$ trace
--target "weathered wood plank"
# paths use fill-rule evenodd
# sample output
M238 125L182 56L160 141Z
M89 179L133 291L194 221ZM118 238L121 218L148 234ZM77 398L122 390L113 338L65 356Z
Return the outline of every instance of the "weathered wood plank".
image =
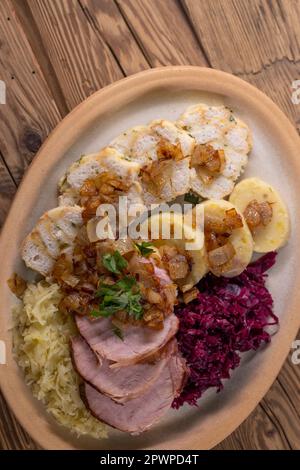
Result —
M126 23L119 9L114 0L101 0L101 3L97 0L80 0L80 3L85 13L96 33L100 34L108 46L113 52L117 60L125 75L129 75L143 70L150 67L143 53L135 39L132 32Z
M16 191L16 185L13 180L2 158L0 153L0 230L4 222L10 206Z
M192 0L181 0L182 4L188 15L198 38L212 67L233 73L248 81L269 95L286 113L297 126L300 119L300 106L294 106L291 101L291 82L300 76L300 39L298 32L300 17L300 3L291 1L285 2L254 0L250 2L246 0L200 0L196 3Z
M215 448L217 450L269 450L290 449L289 444L286 438L270 418L261 405L258 405L252 413L239 428Z
M28 0L28 3L53 68L57 76L68 107L71 109L97 90L110 83L123 77L123 74L114 56L99 34L96 34L80 5L76 0L51 0Z
M184 64L209 65L233 72L257 86L274 99L299 127L299 107L293 106L290 99L292 81L300 76L299 58L300 36L298 32L300 5L298 1L198 0L182 0L183 9L179 0L120 0L117 5L109 0L30 0L29 6L22 0L1 0L0 39L0 78L9 84L9 105L3 125L0 107L0 149L17 182L38 146L61 116L96 89L126 74L133 73L149 66ZM299 448L299 390L300 368L287 361L277 381L261 404L243 424L217 448L227 449L266 449ZM35 448L35 445L17 423L0 396L0 448ZM0 161L0 218L5 215L14 186L8 170ZM12 3L16 6L20 25L15 18L11 7ZM24 161L24 168L19 164Z
M256 0L203 0L181 0L186 9L191 21L213 67L237 74L244 73L258 73L265 67L283 59L294 62L300 59L300 39L297 33L299 29L300 5L298 1Z
M23 429L7 406L1 392L0 393L0 450L35 450L39 448L37 445Z
M255 0L251 2L230 0L204 1L181 0L190 20L209 61L212 66L235 74L248 81L266 93L280 106L299 129L300 113L300 106L293 105L291 99L291 82L300 76L300 53L298 27L300 16L300 2L270 2ZM234 447L238 441L246 448L294 449L300 447L300 420L294 408L300 409L300 400L298 388L292 385L300 380L300 368L292 365L287 361L278 379L255 412L254 416L260 413L259 425L253 415L221 445L222 448ZM284 392L284 386L288 386L288 393ZM252 430L249 434L248 429Z
M10 0L1 0L0 29L0 77L6 84L6 105L0 105L0 150L16 182L19 182L27 166L33 158L41 143L60 119L60 115L43 76L40 68L33 54L23 30L16 17Z
M270 66L262 69L261 71L256 74L240 74L239 76L257 87L272 99L285 113L294 124L300 133L300 105L294 105L291 100L292 90L292 82L300 76L300 63L290 63L287 59L283 59L279 62L276 62Z
M138 42L151 66L153 67L165 65L199 65L204 66L208 65L205 57L196 38L190 28L185 15L178 2L174 0L116 0L127 22L133 31Z

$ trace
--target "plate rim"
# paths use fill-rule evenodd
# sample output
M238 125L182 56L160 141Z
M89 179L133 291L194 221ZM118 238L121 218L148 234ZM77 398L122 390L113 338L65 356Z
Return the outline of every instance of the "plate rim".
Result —
M41 189L43 179L49 170L76 140L78 131L83 132L103 114L114 111L120 102L123 106L155 88L194 89L216 93L248 101L249 106L258 114L267 116L267 126L278 130L278 137L286 149L296 177L300 180L300 161L298 154L300 139L293 125L275 103L261 91L243 80L228 73L209 68L193 66L169 66L146 70L120 80L107 86L96 92L73 109L50 133L27 170L17 192L2 230L0 241L0 251L3 255L0 270L0 298L3 299L2 309L7 315L0 315L0 339L11 347L11 333L8 328L11 303L6 282L8 273L18 255L18 247L14 245L15 235L11 236L21 223L17 221L17 216L23 208L23 200L28 200L24 214L28 213ZM212 419L219 425L209 437L202 431L201 440L192 429L186 432L186 436L177 437L172 441L167 441L168 447L160 444L146 448L161 449L208 449L219 443L235 430L249 415L267 392L276 378L290 350L291 344L297 333L300 323L297 307L300 303L300 290L295 290L286 317L286 323L274 338L272 352L266 349L265 354L270 360L264 359L263 369L251 385L251 391L241 390L240 401L233 406L230 413L225 410L217 411ZM46 419L41 418L40 423L41 428L37 428L30 412L39 413L34 401L24 396L20 401L17 393L12 393L12 383L18 385L23 378L18 376L17 369L13 362L11 349L7 353L9 360L6 366L0 365L0 387L6 400L20 424L41 447L46 448L73 449L77 448L50 430ZM300 242L300 230L295 228L297 247ZM295 274L295 285L300 279L300 267ZM5 380L6 374L1 373L4 367L11 380ZM25 412L22 406L26 403L28 407ZM35 182L35 186L30 186L29 182Z

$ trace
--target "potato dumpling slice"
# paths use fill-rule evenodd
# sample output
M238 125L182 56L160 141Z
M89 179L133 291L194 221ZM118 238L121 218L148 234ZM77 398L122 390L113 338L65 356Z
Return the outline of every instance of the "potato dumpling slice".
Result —
M230 197L230 202L236 206L246 217L247 221L247 214L246 209L254 201L260 205L268 202L271 212L271 217L263 222L263 219L257 227L252 227L252 234L254 242L254 252L263 253L273 251L283 246L287 241L289 236L290 226L289 214L286 207L277 191L269 184L255 177L242 180L242 181L236 185Z
M230 210L235 209L241 221L242 226L233 230L226 240L226 242L230 242L230 247L233 248L233 256L228 264L225 265L221 268L213 267L209 261L209 252L207 254L209 269L215 275L221 275L225 277L233 277L239 275L247 266L251 260L253 252L253 241L251 233L240 211L231 203L225 200L209 200L202 203L204 208L205 224L205 237L207 237L206 228L207 224L206 223L207 218L218 220L222 223L222 222Z
M204 244L204 235L200 228L196 229L192 228L191 224L184 223L184 219L182 213L167 213L153 214L148 220L148 227L152 227L156 228L161 237L164 236L159 228L165 222L167 227L169 219L171 221L170 238L166 238L152 239L153 245L160 250L162 258L166 260L166 268L169 272L171 279L178 285L182 292L186 292L192 288L208 271L207 267ZM181 264L180 260L185 258L188 262L188 268L185 273L184 263ZM184 277L176 278L176 269L183 274L184 272ZM183 234L181 238L176 238L179 234ZM170 262L167 261L170 254Z

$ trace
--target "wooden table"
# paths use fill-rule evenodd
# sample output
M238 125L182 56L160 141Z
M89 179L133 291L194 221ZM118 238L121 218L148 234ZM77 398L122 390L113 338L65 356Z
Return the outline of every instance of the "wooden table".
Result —
M68 112L96 90L118 79L151 67L167 65L188 64L211 67L230 72L253 84L270 96L283 110L298 128L300 124L300 107L291 102L292 82L300 77L300 0L45 0L0 0L0 78L7 86L7 105L0 105L0 218L3 223L16 190L28 165L49 133ZM276 382L266 396L244 423L229 437L219 445L217 449L300 449L300 366L293 365L289 356ZM0 449L37 449L37 446L21 427L0 396Z

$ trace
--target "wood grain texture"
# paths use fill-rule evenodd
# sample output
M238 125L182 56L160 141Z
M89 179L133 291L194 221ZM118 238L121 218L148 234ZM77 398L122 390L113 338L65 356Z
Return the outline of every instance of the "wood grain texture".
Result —
M80 3L75 0L51 0L29 0L28 4L48 55L57 76L67 104L68 108L71 109L97 90L110 83L123 77L123 73L111 51L100 35L96 33L85 15Z
M101 35L103 39L114 54L125 75L130 75L141 71L150 67L147 60L135 39L132 32L128 26L117 5L113 0L84 0L79 1L85 13L96 33Z
M268 2L256 0L249 2L245 0L208 0L195 2L191 0L182 0L183 6L189 17L195 33L202 44L207 58L212 67L219 68L237 75L256 86L272 98L290 118L299 130L300 114L300 106L294 106L291 100L292 83L300 74L300 50L298 28L300 17L300 2L272 1ZM300 447L300 419L294 408L300 409L299 385L300 377L300 368L293 365L287 360L282 372L259 407L261 413L255 412L232 436L222 443L223 448L238 439L241 429L244 436L249 425L252 430L257 427L257 416L262 414L276 432L260 433L259 442L253 434L249 443L243 441L247 448L250 443L253 448L296 449ZM284 392L281 382L288 385L288 394ZM294 381L294 388L291 384L292 376Z
M0 152L0 230L7 215L10 206L16 191L16 185L7 167Z
M149 63L154 67L165 65L194 65L207 66L207 61L193 32L190 28L186 16L179 3L174 0L116 0L127 22L134 34L136 39Z
M0 223L4 220L16 187L29 163L50 131L67 112L96 90L124 76L153 66L184 64L211 66L233 73L253 84L270 96L284 110L300 131L300 106L294 106L291 101L291 82L300 78L300 1L294 0L198 0L1 0L0 31L0 78L7 83L7 106L0 106ZM288 358L278 378L260 405L234 433L219 445L216 449L300 449L300 443L300 366L294 366ZM22 429L8 410L0 394L0 449L37 449L36 445Z
M44 139L61 118L60 114L43 77L38 63L35 58L22 28L19 23L10 0L1 0L0 31L0 77L6 84L6 95L7 105L0 105L0 150L16 182L20 181L25 170Z
M201 0L197 1L189 0L182 0L182 4L189 18L198 39L201 43L210 66L235 74L256 86L273 99L299 127L300 108L291 103L291 84L300 74L300 36L297 32L299 27L300 13L300 3L296 1L268 1L254 0L250 2L246 0Z

